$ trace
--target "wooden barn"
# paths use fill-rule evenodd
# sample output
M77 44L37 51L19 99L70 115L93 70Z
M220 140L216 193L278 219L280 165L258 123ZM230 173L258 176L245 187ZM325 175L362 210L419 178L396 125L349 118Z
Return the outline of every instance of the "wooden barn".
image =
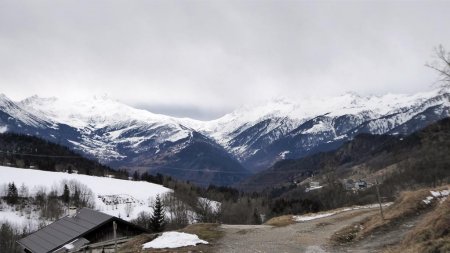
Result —
M135 225L119 218L112 216L87 208L83 208L74 215L64 217L33 233L17 242L22 248L24 253L73 252L98 252L99 247L105 253L104 248L100 245L106 245L110 248L116 244L122 242L128 238L144 233L150 232L144 228Z

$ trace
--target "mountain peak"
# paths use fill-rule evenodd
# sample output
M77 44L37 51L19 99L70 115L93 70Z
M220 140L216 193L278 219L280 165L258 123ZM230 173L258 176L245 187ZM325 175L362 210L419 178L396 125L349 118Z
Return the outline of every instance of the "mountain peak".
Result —
M352 97L357 98L361 98L361 95L359 93L352 91L346 91L345 93L341 94L341 96Z
M33 95L33 96L28 97L20 101L19 104L23 105L27 105L40 104L52 102L54 102L58 100L58 98L54 97L41 97L37 95Z

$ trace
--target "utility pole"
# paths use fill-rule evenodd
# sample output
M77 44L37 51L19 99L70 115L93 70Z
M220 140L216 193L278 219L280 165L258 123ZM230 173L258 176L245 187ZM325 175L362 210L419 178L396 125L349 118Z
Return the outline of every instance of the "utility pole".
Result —
M114 245L114 252L117 253L117 239L116 235L117 225L116 221L113 221L113 229Z
M379 204L380 212L382 220L384 221L384 215L382 207L381 199L379 191L378 180L376 180L376 191Z

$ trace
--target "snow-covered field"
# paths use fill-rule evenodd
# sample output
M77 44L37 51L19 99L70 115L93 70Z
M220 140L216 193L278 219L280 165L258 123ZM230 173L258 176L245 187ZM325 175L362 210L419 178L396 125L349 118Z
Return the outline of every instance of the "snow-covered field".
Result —
M44 188L48 191L55 188L60 196L62 194L64 183L73 180L85 185L93 191L95 202L95 209L111 215L127 220L135 219L141 211L151 212L152 210L149 204L158 194L160 195L173 191L160 185L139 181L133 181L123 180L105 177L99 177L58 172L50 172L37 170L16 168L0 166L0 196L4 196L6 193L5 189L9 183L14 182L17 188L20 188L22 184L28 187L30 195L35 194L37 190ZM17 225L25 225L36 217L32 217L28 218L10 209L5 208L0 213L0 220L7 220ZM127 218L126 211L127 204L132 206L130 215Z
M27 213L25 212L19 212L14 210L10 207L5 204L0 206L0 224L2 221L6 221L14 227L22 231L34 231L38 229L40 225L45 224L45 225L49 223L49 221L40 220L38 213L34 212Z

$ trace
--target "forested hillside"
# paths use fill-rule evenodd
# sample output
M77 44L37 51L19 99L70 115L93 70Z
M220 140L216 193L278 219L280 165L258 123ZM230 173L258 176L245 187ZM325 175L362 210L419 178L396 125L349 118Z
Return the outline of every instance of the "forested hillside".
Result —
M31 168L49 171L66 171L70 173L75 172L82 174L99 176L112 175L119 178L127 178L127 173L123 171L116 171L95 161L88 159L66 147L41 139L36 137L11 133L4 133L0 135L0 162L2 165L23 168Z
M450 183L450 119L446 118L408 136L360 135L333 152L322 153L296 160L286 160L277 163L267 171L257 174L241 184L242 189L249 191L261 191L269 196L271 213L296 213L309 209L313 211L334 208L347 205L372 203L377 201L376 189L375 184L379 183L379 190L383 201L393 200L398 192L408 189L416 189L424 187L433 187ZM348 182L356 182L361 181L368 185L362 189L358 190L346 189ZM320 189L308 192L304 191L309 187L311 181L315 181L322 185Z

